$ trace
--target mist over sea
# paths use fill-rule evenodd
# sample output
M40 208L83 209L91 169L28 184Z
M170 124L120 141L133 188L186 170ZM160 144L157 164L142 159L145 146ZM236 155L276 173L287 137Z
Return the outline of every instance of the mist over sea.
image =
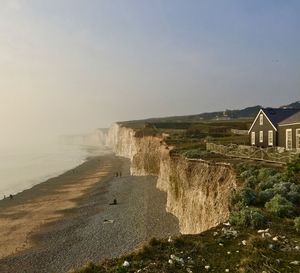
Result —
M87 142L77 136L73 138L69 136L66 138L60 139L60 141L56 140L51 142L27 145L21 146L23 147L13 145L4 147L0 147L0 201L5 196L17 193L30 188L39 183L43 182L52 177L58 176L66 171L75 167L83 163L89 156L100 155L110 152L94 140Z

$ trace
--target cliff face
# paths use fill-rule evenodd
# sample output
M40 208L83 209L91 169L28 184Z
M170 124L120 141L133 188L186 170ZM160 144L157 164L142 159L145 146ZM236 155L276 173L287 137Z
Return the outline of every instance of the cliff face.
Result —
M136 137L133 129L123 127L116 124L110 130L108 134L108 143L117 155L129 158L131 161L131 173L134 175L154 175L158 177L157 186L160 190L167 192L167 210L173 214L179 219L180 229L183 234L193 234L202 232L219 224L227 220L229 215L229 203L231 191L236 187L235 175L232 169L229 165L221 163L215 164L200 160L191 160L181 157L170 157L170 148L165 143L163 137L154 137L148 136L140 137Z

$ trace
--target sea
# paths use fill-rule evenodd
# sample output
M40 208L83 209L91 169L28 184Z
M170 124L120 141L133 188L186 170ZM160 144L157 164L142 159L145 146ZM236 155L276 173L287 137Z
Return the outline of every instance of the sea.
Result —
M86 161L89 156L102 155L109 153L109 151L100 145L87 145L75 142L67 143L59 141L53 141L52 143L33 145L25 145L20 148L13 147L0 148L0 200L5 196L16 194L30 188L39 183L43 182L52 177L57 176L81 164Z

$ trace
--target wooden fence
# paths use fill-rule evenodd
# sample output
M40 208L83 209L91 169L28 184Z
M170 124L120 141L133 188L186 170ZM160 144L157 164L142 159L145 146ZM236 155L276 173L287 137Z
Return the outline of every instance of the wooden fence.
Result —
M229 130L232 131L230 132L236 135L248 135L248 130L242 130L234 129Z
M206 149L212 152L225 155L230 157L234 157L246 159L260 160L270 162L282 163L285 164L296 158L300 154L295 151L285 151L284 149L276 147L264 148L242 145L233 144L227 145L221 145L213 143L206 143Z

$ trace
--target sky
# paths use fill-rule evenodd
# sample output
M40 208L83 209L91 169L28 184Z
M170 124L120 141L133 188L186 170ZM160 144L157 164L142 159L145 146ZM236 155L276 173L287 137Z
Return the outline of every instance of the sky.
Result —
M87 132L100 127L107 127L115 121L174 115L192 114L227 109L237 109L252 105L277 106L300 100L300 1L296 0L187 0L13 0L0 0L0 103L1 144L62 134L74 134Z

